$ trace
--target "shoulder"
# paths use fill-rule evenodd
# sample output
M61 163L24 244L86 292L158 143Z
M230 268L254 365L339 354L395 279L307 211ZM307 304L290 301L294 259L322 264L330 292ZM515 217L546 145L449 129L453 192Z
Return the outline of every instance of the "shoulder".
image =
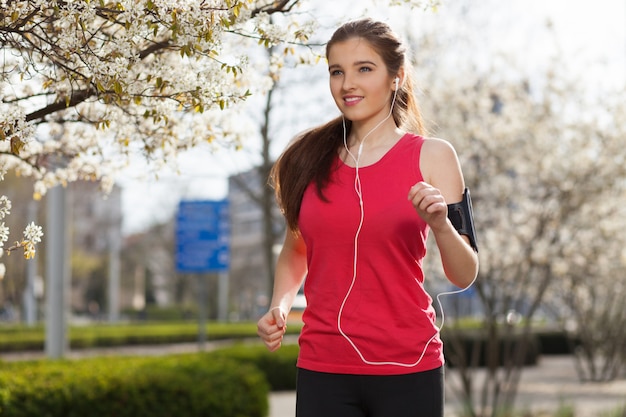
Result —
M404 134L408 142L421 147L423 153L427 153L429 158L435 157L440 157L444 158L448 157L452 157L456 158L456 151L452 144L447 140L439 138L425 137L411 132Z
M455 149L449 141L439 138L425 138L422 147L420 159L420 168L426 181L431 183L435 182L434 179L443 175L448 175L451 173L460 171L458 157Z
M447 158L452 157L456 158L456 152L452 144L448 141L444 139L438 138L424 138L424 142L422 148L423 152L427 152L429 157L439 158Z

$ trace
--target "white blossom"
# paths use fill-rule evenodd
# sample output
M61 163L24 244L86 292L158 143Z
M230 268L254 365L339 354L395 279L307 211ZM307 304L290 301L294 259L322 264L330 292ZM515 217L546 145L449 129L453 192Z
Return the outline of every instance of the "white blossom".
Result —
M9 229L3 221L1 224L0 222L0 247L1 249L4 245L4 241L5 242L8 240L9 234Z
M6 196L2 195L1 197L0 195L0 219L4 218L5 217L10 214L11 208L11 202Z
M43 231L41 227L41 226L36 225L33 221L25 228L24 235L25 240L28 240L36 244L41 242L41 238L43 235Z

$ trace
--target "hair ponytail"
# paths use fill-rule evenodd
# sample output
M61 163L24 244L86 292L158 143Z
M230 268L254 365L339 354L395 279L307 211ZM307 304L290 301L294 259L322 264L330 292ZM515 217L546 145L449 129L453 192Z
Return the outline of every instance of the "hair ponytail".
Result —
M275 163L270 173L269 183L274 187L277 201L290 229L294 231L298 230L298 220L302 198L306 189L311 182L315 182L318 194L324 201L323 188L327 183L337 155L337 151L343 140L342 118L337 118L327 123L305 132L293 141ZM345 123L349 128L349 122Z

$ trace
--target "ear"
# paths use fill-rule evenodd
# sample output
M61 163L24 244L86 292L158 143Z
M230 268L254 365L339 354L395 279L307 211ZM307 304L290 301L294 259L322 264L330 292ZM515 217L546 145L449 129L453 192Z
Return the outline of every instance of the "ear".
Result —
M401 67L398 72L394 78L394 81L392 85L392 89L396 91L400 89L401 86L403 85L404 81L405 74L404 67Z

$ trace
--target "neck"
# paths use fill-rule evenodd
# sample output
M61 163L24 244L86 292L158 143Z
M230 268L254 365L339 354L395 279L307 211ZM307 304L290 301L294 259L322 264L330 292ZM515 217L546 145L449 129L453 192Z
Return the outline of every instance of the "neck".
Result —
M393 120L384 120L373 126L362 125L355 123L353 123L350 136L348 137L350 146L363 146L366 144L375 146L377 143L386 141L387 138L396 136L400 131L396 126Z
M394 144L404 133L401 129L397 128L392 121L388 123L383 123L368 130L361 136L357 133L365 129L355 129L356 126L352 125L352 131L349 143L345 135L345 124L344 127L344 149L345 153L341 157L343 161L347 163L350 159L354 162L354 166L358 168L361 162L361 155L365 152L370 160L373 158L375 159L377 154L382 154Z

